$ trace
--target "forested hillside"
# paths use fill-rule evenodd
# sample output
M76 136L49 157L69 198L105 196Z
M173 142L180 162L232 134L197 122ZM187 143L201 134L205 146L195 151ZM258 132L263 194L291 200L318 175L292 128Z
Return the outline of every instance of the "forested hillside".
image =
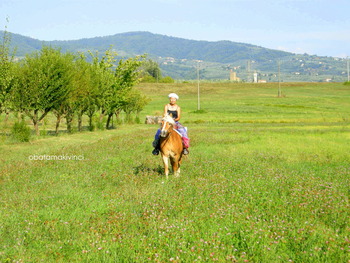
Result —
M198 67L200 67L200 79L228 79L230 70L237 72L238 77L245 81L252 81L252 75L256 72L261 80L272 81L277 81L278 61L280 65L281 79L285 81L345 81L346 75L346 61L342 59L304 54L297 54L276 50L269 49L250 44L227 41L210 42L185 39L146 32L129 32L114 35L76 40L58 41L42 41L16 34L11 34L12 38L11 43L12 47L16 49L16 56L20 57L40 49L44 45L59 47L64 51L78 52L95 51L103 52L112 46L118 53L120 57L129 57L142 54L147 54L152 59L159 63L164 75L168 75L176 79L196 79Z

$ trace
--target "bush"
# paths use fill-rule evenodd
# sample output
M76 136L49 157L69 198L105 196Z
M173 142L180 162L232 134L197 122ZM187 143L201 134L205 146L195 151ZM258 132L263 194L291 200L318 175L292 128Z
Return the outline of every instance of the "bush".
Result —
M163 83L174 83L175 82L174 79L169 76L167 76L163 78L158 82Z
M131 115L132 114L126 114L124 120L125 123L130 124L134 124L134 120Z
M203 114L207 113L207 111L203 109L199 109L201 110L196 110L190 113Z
M11 133L12 138L17 141L22 142L29 142L31 135L31 130L24 121L25 120L23 120L19 122L15 122L12 128Z
M105 130L105 123L102 119L102 121L98 120L97 122L96 120L96 128L100 130Z
M144 83L155 83L156 81L156 80L153 76L147 75L146 75L143 77L142 78L141 82Z
M350 81L346 81L345 83L344 81L344 85L350 86Z

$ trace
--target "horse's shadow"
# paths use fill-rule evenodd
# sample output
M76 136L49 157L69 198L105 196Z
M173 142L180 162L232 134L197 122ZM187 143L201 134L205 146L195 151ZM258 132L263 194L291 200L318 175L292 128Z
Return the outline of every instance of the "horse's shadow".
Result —
M139 166L133 167L134 175L152 175L156 174L159 175L163 175L164 173L164 169L163 167L159 165L155 168L151 168L148 166L144 164L140 164Z

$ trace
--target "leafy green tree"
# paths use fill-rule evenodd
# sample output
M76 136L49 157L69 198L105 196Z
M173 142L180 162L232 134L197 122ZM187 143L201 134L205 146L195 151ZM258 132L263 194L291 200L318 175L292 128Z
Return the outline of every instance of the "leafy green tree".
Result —
M51 110L56 109L68 98L71 91L72 67L73 55L69 53L63 54L59 50L48 47L43 47L41 51L27 56L23 62L20 72L14 95L14 101L18 110L23 112L31 118L37 135L40 135L39 128L39 124L47 115Z
M91 63L87 62L86 57L82 52L79 57L75 63L75 68L74 72L75 72L73 80L73 91L70 100L72 104L72 112L77 112L78 122L78 130L81 131L82 129L82 118L85 113L91 108L95 109L95 102L98 95L98 91L93 82L92 79L93 68ZM92 125L92 122L89 123Z
M111 92L106 100L106 110L108 118L107 119L106 128L109 128L110 123L111 119L114 114L118 116L121 111L127 109L126 107L130 102L130 93L134 85L140 81L140 76L141 72L140 69L142 65L145 56L138 56L125 60L120 60L114 74L114 83L111 87Z
M145 61L142 66L143 74L143 81L146 82L158 82L162 77L161 71L159 66L157 62L150 59L149 59Z
M126 117L127 121L131 121L131 114L136 112L136 116L138 120L139 118L139 113L143 110L144 106L148 104L149 100L146 96L141 94L138 90L134 89L133 89L128 92L128 93L124 99L124 103L122 107L123 111L126 113Z
M98 81L99 97L97 101L97 105L100 112L99 120L101 124L103 118L107 113L109 107L110 109L110 104L113 103L113 99L111 102L111 98L115 99L114 98L114 88L113 88L115 81L115 77L113 71L113 67L116 60L117 53L109 49L105 53L102 57L96 68L98 70L94 71L98 74L96 80Z
M55 132L57 136L59 129L60 123L63 117L66 119L67 130L70 134L72 131L72 123L73 119L76 109L76 99L77 101L74 83L74 78L77 73L75 63L75 55L68 56L64 55L64 58L66 58L66 73L67 81L66 85L68 85L67 90L67 96L59 103L55 104L52 111L56 117L56 123Z
M15 67L14 58L15 52L12 54L10 54L10 49L11 37L10 33L5 30L3 33L2 41L0 44L0 114L4 112L6 113L5 121L7 120L11 107L11 91L13 87L15 78Z
M91 57L92 61L89 71L89 83L85 83L87 84L88 97L85 101L85 111L89 118L89 126L90 130L93 130L93 117L96 112L100 111L100 117L99 122L102 123L103 118L106 114L106 109L109 102L108 97L110 97L111 92L111 88L114 82L114 78L113 69L116 53L109 48L102 57L100 60L99 55L100 54L89 52Z

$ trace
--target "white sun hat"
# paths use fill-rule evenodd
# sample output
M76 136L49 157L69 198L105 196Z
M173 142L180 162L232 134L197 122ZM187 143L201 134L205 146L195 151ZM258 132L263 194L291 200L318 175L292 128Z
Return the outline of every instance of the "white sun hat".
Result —
M170 98L175 98L177 101L179 98L179 96L175 93L171 93L167 96Z

